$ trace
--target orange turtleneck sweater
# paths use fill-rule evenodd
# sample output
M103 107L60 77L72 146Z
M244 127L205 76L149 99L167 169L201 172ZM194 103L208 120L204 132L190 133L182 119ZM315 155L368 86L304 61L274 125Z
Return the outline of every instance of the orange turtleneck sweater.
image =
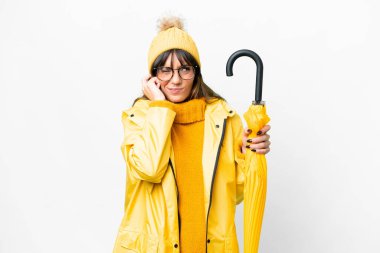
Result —
M202 159L202 155L204 134L204 116L206 103L204 98L199 98L180 103L173 103L166 100L152 101L149 106L161 106L169 108L175 111L176 115L172 127L171 136L174 153L176 170L176 179L179 192L179 201L178 205L181 222L180 241L180 253L206 253L206 227L204 203L204 189Z

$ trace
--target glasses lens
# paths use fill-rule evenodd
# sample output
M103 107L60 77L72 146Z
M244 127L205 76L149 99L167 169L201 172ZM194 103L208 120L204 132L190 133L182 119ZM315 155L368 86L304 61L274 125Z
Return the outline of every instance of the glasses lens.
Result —
M195 70L193 66L189 66L185 65L179 68L178 71L180 77L185 80L192 79L195 75ZM158 67L157 70L157 76L160 80L164 81L168 81L172 78L173 74L173 69L169 67Z
M193 66L181 66L183 67L179 68L179 74L181 77L181 78L185 80L193 78L195 74L195 71Z
M165 81L167 81L171 79L173 72L173 70L171 68L167 67L161 67L157 69L157 76L160 80Z

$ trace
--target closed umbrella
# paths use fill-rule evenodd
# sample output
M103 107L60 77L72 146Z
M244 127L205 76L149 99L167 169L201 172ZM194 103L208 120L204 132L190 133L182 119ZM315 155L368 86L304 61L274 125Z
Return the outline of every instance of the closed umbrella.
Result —
M267 165L265 155L247 150L245 161L245 166L244 207L244 253L257 253L258 251L266 198L267 180ZM261 59L255 52L245 49L237 51L230 56L227 62L226 69L227 76L233 76L232 68L236 59L243 56L247 56L253 59L256 63L257 68L256 73L256 78L255 99L244 114L247 125L252 131L248 138L252 138L256 137L258 131L269 122L270 119L266 113L265 102L261 100L262 96L262 87L263 65Z

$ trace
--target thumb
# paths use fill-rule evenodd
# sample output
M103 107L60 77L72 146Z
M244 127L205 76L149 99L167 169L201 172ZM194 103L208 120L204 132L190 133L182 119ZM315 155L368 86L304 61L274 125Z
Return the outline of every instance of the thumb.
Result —
M253 131L247 128L245 128L243 134L242 139L244 143L248 138L249 134Z
M252 130L247 127L246 129L245 127L244 135L247 136L250 134L251 134Z

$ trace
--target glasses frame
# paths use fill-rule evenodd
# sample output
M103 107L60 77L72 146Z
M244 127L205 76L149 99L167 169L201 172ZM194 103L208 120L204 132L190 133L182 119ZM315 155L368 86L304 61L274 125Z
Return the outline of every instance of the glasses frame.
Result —
M178 72L178 76L183 80L189 80L195 77L197 73L198 66L196 65L182 65L180 68L176 69L171 68L171 67L160 66L160 67L153 68L154 73L157 78L162 81L169 81L173 78L175 70ZM163 80L158 77L157 73L159 69L163 69L161 68L167 68L171 69L171 77L167 80ZM191 77L186 79L182 77L179 71L179 69L183 68L185 67L189 67L193 68L194 72L194 76Z

